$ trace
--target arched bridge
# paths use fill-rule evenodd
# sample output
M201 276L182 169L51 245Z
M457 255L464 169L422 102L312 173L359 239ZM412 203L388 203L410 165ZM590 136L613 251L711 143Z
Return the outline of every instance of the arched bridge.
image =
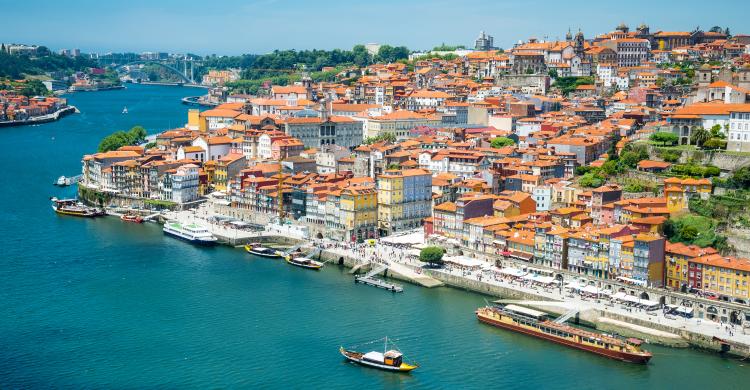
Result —
M144 64L152 64L157 65L169 70L176 75L180 77L181 80L188 84L194 84L194 81L180 70L172 66L160 61L150 60L137 60L118 65L116 69L119 70L127 66L133 65ZM191 77L192 75L192 61L191 63Z

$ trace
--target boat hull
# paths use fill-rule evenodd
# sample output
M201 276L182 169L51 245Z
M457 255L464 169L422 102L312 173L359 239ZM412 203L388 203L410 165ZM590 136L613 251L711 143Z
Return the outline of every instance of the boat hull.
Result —
M642 364L646 364L650 359L651 355L641 355L624 352L614 351L602 348L598 348L585 345L569 340L555 337L539 332L538 333L525 328L513 325L477 314L477 317L479 321L489 325L521 333L530 336L554 342L563 345L613 359L631 363Z
M346 359L352 362L365 366L380 369L385 371L407 373L412 371L418 367L418 366L406 364L405 363L398 367L388 365L370 361L356 357L359 353L348 351L341 346L340 352Z
M319 270L324 266L321 264L305 264L296 262L293 260L286 260L287 263L294 266L306 269L315 270Z
M166 230L163 230L164 234L177 238L195 245L204 246L213 246L217 244L217 240L198 240L189 238L181 235L175 232L170 231Z
M281 258L282 256L278 254L274 253L273 254L267 253L257 252L251 249L245 248L248 253L258 256L262 257L271 258Z

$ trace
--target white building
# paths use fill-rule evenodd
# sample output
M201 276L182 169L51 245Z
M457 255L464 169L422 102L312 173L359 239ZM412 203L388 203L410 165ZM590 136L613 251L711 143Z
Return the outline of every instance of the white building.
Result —
M552 186L537 186L532 193L532 198L536 203L536 212L548 211L550 210L552 201Z
M741 151L746 152L750 151L750 104L748 104L746 108L740 108L734 109L730 112L729 123L729 132L727 150L732 151Z
M180 204L194 201L198 198L199 176L199 166L192 164L186 164L177 168L176 173L172 175L172 201Z

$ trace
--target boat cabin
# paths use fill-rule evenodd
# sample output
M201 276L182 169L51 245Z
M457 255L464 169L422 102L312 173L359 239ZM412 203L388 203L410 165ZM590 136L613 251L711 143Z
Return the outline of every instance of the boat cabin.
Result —
M402 362L402 355L400 352L393 350L388 350L384 355L385 359L384 360L384 364L392 366L397 367L401 366Z
M402 363L402 355L400 352L393 350L389 350L384 354L380 352L374 351L368 352L363 355L362 359L368 361L379 364L382 364L395 367L400 367Z

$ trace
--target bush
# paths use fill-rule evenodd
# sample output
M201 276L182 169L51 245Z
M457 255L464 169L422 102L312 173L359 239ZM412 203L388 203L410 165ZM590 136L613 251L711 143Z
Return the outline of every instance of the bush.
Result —
M505 137L498 137L491 140L491 147L494 148L501 148L506 146L510 146L515 144L515 140Z
M654 142L659 143L666 146L667 144L672 145L676 144L679 138L676 134L669 132L658 132L651 135L649 139Z
M424 248L420 251L419 260L423 262L427 263L431 265L443 265L443 256L445 252L443 248L435 246L429 246Z
M590 172L585 174L581 177L579 181L579 185L590 188L595 188L599 187L603 185L605 180L597 173Z
M681 156L681 154L677 152L673 151L663 151L660 155L660 156L664 161L672 163L677 162Z

